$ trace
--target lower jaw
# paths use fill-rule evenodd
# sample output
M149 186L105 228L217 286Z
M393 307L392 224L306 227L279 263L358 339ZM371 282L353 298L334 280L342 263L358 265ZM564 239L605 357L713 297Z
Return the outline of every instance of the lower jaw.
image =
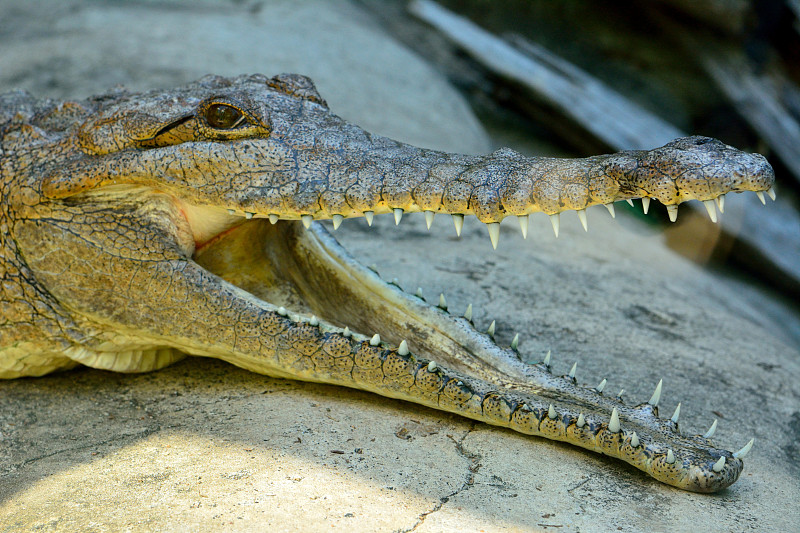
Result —
M411 370L397 378L411 383L435 375L443 390L450 386L456 395L419 393L419 387L399 385L390 381L385 369L378 379L361 379L305 370L259 368L257 360L235 356L223 358L256 372L354 387L427 405L525 433L567 442L621 459L666 483L690 490L711 492L733 483L739 475L743 464L728 452L715 449L707 439L679 435L676 423L657 418L657 410L647 403L631 407L594 389L578 386L573 376L553 376L546 364L528 365L521 362L515 350L498 346L491 335L476 331L470 319L450 315L445 308L429 305L420 297L405 293L353 259L318 223L305 230L300 222L279 221L276 225L257 218L233 229L196 252L194 259L199 265L278 309L285 308L298 320L319 322L322 329L367 344L376 332L385 347L377 364L384 368L390 358ZM724 471L715 472L711 467L725 455ZM463 384L470 400L456 401Z

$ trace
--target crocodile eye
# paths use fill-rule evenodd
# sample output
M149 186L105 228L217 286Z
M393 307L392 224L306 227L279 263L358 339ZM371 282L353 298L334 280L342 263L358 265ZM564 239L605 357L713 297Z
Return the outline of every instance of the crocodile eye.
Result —
M205 119L210 126L217 129L230 129L238 125L244 118L243 112L230 105L217 103L209 106L205 112Z

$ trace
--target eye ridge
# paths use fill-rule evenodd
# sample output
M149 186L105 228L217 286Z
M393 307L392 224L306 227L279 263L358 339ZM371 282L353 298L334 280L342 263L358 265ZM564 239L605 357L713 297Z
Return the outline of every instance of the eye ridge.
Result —
M207 107L204 114L206 122L212 127L216 129L228 130L237 126L243 122L245 118L244 114L237 108L229 104L221 103L213 103Z

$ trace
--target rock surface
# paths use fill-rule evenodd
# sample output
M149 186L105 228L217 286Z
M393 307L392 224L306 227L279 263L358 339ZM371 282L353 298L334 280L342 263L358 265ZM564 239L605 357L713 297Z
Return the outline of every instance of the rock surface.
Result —
M493 253L484 227L470 218L458 240L447 217L437 217L429 234L420 216L405 217L399 228L386 218L369 230L363 221L346 221L336 235L350 251L411 291L420 285L428 296L444 292L453 311L473 303L477 325L497 320L499 342L508 342L519 331L525 356L535 360L552 348L555 372L566 373L577 359L579 381L595 384L605 377L634 404L647 399L658 379L665 378L664 417L681 401L683 431L703 432L714 417L720 419L717 441L736 449L754 435L757 442L738 484L718 495L696 495L669 488L620 463L558 443L526 437L410 404L339 388L267 378L214 361L191 358L155 374L123 375L85 369L42 378L0 382L0 531L220 531L615 531L789 531L799 527L800 354L795 343L798 320L752 288L708 273L667 251L660 236L621 210L615 221L603 209L589 210L590 233L584 234L576 217L562 216L562 236L555 241L545 216L532 216L531 233L525 242L511 219L503 224L499 249ZM0 91L18 87L53 96L85 96L121 82L135 88L170 86L208 73L297 71L312 75L334 111L374 131L422 145L469 152L486 151L486 138L458 96L424 62L390 41L351 4L314 2L127 4L72 1L50 8L4 0L0 2ZM753 309L768 309L782 318L776 320Z

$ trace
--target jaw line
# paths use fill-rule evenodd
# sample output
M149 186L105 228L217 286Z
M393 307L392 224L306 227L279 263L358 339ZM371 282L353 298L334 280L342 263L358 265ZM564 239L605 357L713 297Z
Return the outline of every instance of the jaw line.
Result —
M324 332L342 333L345 327L351 328L351 338L369 349L372 333L378 333L382 356L368 364L378 364L378 379L359 379L356 388L449 411L528 434L564 441L623 460L668 484L700 492L714 492L737 480L744 463L701 436L681 435L675 422L659 418L656 407L648 403L631 405L595 389L579 385L573 377L552 375L548 363L524 364L513 349L498 346L490 335L477 331L469 319L452 315L386 282L347 253L321 224L314 223L307 229L298 221L279 221L275 224L256 217L221 235L195 253L196 264L242 289L241 298L254 300L253 304L268 311L274 311L295 322L309 322ZM414 366L448 376L447 386L463 379L472 389L469 403L453 407L444 393L431 399L411 392L388 377L392 367L384 370L382 357L399 354L404 339ZM219 354L215 355L236 365L278 377L296 378L300 375L250 364L246 354ZM306 373L299 379L354 386L348 379ZM673 468L669 453L684 458ZM641 445L627 444L634 431ZM711 469L724 456L721 472Z
M349 327L355 338L368 340L376 332L382 340L395 348L405 339L411 351L451 368L494 383L502 377L525 381L524 366L510 349L499 348L489 336L477 331L469 320L453 315L382 280L377 274L354 259L320 223L313 223L308 230L298 221L279 221L274 225L265 220L255 218L223 233L196 251L193 258L202 267L276 308L282 307L308 321L314 315L326 326L339 330Z

